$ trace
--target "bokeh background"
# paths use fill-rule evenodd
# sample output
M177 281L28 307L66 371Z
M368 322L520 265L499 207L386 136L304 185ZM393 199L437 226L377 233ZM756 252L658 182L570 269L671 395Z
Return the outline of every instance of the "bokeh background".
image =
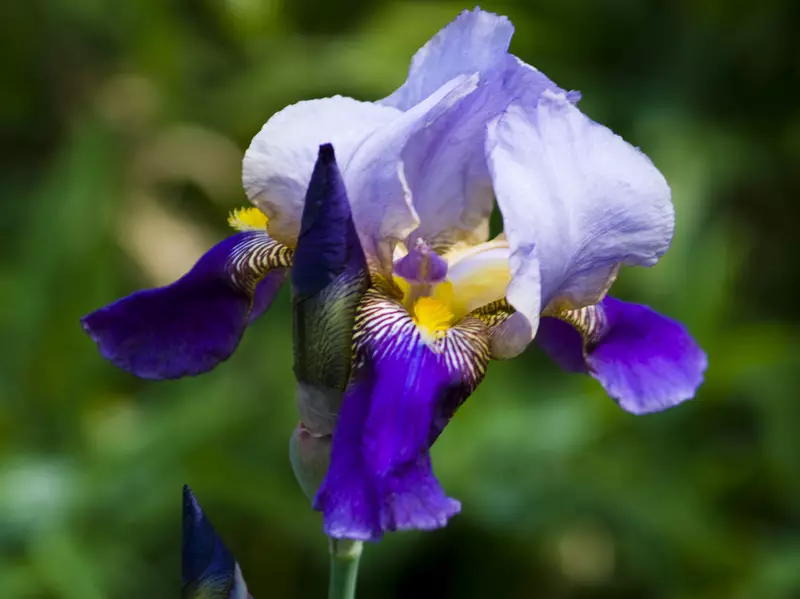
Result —
M289 297L285 289L270 312L253 326L232 360L202 378L160 383L142 382L103 362L77 322L82 315L138 288L170 282L224 234L227 211L246 203L240 181L240 160L250 140L270 114L298 100L341 93L363 99L381 98L403 82L410 57L419 46L467 5L448 1L339 0L26 0L0 3L0 125L3 129L0 218L0 598L33 599L175 598L179 595L180 490L184 481L192 486L213 522L237 555L255 598L325 597L328 559L320 521L295 484L288 461L288 437L296 421L291 370ZM664 414L637 418L620 411L591 378L562 374L534 347L516 361L492 364L488 378L459 414L433 450L437 472L447 491L463 501L464 511L442 532L392 535L364 552L360 598L790 599L800 597L800 358L797 340L798 225L800 189L800 4L791 0L564 1L560 2L483 2L484 8L510 15L518 30L511 50L567 88L583 90L582 110L646 150L673 186L678 228L672 249L656 268L623 271L614 293L682 319L708 352L711 366L698 398Z

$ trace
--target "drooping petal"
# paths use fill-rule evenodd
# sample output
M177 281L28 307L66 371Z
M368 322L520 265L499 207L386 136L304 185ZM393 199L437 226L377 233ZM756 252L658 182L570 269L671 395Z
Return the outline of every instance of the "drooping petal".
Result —
M250 597L239 567L234 557L217 534L188 486L184 486L183 491L182 587L182 599L244 599Z
M536 341L555 362L567 372L587 374L589 372L584 353L584 343L580 332L569 323L554 317L542 317L536 335Z
M433 405L448 383L445 372L430 360L421 360L421 365L400 359L385 360L380 370L367 374L362 370L346 393L334 439L330 469L315 500L315 508L323 512L325 533L331 537L364 540L378 540L385 531L412 529L428 530L444 526L449 518L460 510L460 503L446 496L433 474L427 447L427 434L433 418Z
M249 199L270 218L270 235L293 248L298 235L305 196L317 156L319 145L330 142L335 148L342 164L346 165L355 151L371 133L395 119L400 113L397 109L339 96L329 98L299 102L282 110L270 118L252 141L243 159L243 183Z
M601 383L610 396L625 410L637 414L661 411L693 397L703 378L703 374L707 366L707 357L682 324L659 314L646 306L629 303L606 297L599 305L558 314L558 318L547 317L542 320L537 340L552 358L567 370L575 372L588 372Z
M176 378L206 372L229 357L236 347L249 322L268 307L285 277L285 268L290 265L292 251L271 239L264 231L248 231L236 234L219 243L206 253L187 274L177 281L164 287L140 291L89 314L82 319L83 328L97 344L102 356L121 368L143 378L152 379Z
M508 295L509 302L530 321L534 333L539 312L557 298L575 308L595 303L603 296L619 264L652 266L667 249L672 237L674 216L669 187L661 174L643 153L606 128L588 119L562 95L546 92L534 107L513 103L504 114L490 124L486 150L495 190L511 249L512 280Z
M287 274L287 269L278 269L269 272L256 286L250 315L248 320L248 324L252 323L268 309L284 282Z
M315 500L315 509L323 511L326 534L338 538L376 540L386 531L413 529L427 530L443 526L460 508L459 502L447 497L433 474L428 449L456 409L483 377L488 359L488 340L484 324L472 318L444 333L435 341L425 340L421 330L402 306L370 289L359 309L356 327L356 369L345 396L334 437L330 469Z
M308 188L292 273L294 328L294 369L298 382L298 404L302 421L306 429L317 435L332 434L342 396L349 377L352 358L352 339L356 307L370 284L367 263L352 219L348 197L337 164L333 147L326 143L320 147L318 158Z

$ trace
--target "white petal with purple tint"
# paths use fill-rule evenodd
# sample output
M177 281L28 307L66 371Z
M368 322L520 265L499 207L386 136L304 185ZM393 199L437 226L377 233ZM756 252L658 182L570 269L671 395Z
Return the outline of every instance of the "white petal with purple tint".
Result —
M392 94L379 102L384 105L407 110L424 99L445 83L458 76L472 74L490 69L506 56L514 28L508 18L476 9L472 11L463 11L456 19L441 30L414 55L406 82Z
M564 300L575 308L600 301L619 264L652 266L667 249L673 234L674 215L669 188L663 176L646 156L607 128L592 121L575 108L564 95L546 92L535 107L511 104L506 113L490 124L486 149L495 190L511 249L512 280L508 301L530 321L534 332L539 312L555 299Z
M249 199L269 217L269 231L274 238L293 247L298 234L305 195L317 157L318 147L325 142L334 145L342 171L357 149L372 132L398 117L401 113L396 109L339 96L330 98L306 101L292 105L273 115L253 139L243 160L243 183Z

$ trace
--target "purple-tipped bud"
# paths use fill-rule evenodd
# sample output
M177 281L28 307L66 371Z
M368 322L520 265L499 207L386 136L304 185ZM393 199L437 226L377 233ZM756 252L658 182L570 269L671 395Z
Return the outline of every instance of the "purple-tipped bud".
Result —
M309 431L316 435L332 434L344 391L350 374L352 339L356 308L369 285L369 277L366 260L352 218L349 201L336 161L333 147L329 144L322 144L308 187L292 272L294 335L294 370L298 383L298 403L301 419Z

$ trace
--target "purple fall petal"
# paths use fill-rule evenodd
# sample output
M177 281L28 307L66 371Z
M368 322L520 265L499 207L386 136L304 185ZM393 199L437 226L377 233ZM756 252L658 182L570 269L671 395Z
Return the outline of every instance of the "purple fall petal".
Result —
M556 318L548 317L542 317L536 335L536 340L549 357L553 360L567 372L588 373L583 351L583 340L580 333L569 324Z
M248 324L251 324L267 310L270 306L284 282L289 269L277 269L270 272L257 284L249 317Z
M460 503L447 497L433 474L428 449L429 434L437 400L452 381L429 348L421 344L408 356L382 358L379 364L363 365L346 393L334 438L330 468L313 506L323 512L325 533L333 537L377 541L385 531L413 529L428 530L444 526L449 518L460 511Z
M588 372L601 383L610 396L626 411L637 414L661 411L693 397L703 378L707 363L706 355L689 334L683 325L644 306L606 297L601 303L607 323L604 336L585 349L585 363L579 364L579 358L583 353L583 341L580 334L568 324L553 318L543 318L536 339L549 355L566 370Z
M625 302L608 297L601 302L609 322L609 330L600 343L589 351L587 362L592 374L624 410L637 414L661 411L693 397L703 378L703 374L707 366L707 357L682 324L659 314L646 306Z
M254 303L252 273L236 270L231 264L232 256L242 256L245 251L257 251L262 238L268 239L263 232L250 231L236 234L219 243L206 253L187 274L177 281L164 287L140 291L89 314L82 319L83 328L97 344L102 356L121 368L142 378L153 379L169 379L206 372L229 357L236 347L251 317L251 307ZM257 312L261 312L268 306L285 276L284 269L266 274L255 294Z

